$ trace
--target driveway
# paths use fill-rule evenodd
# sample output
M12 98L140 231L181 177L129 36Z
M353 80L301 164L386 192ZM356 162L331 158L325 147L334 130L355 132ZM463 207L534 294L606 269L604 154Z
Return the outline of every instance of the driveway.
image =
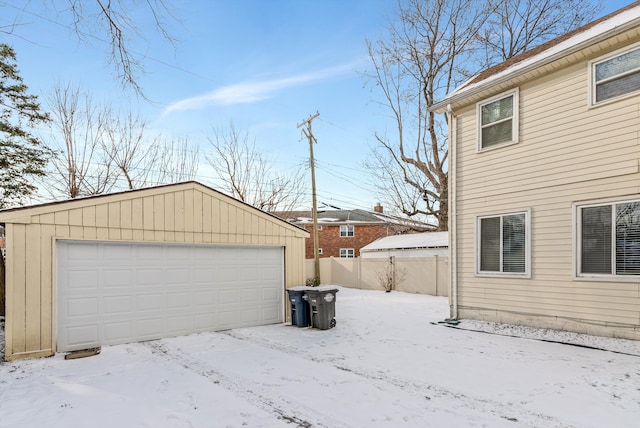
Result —
M0 364L0 427L245 427L616 427L637 426L640 409L640 356L640 346L635 342L589 338L594 343L626 350L621 353L443 327L436 323L447 316L447 298L346 289L342 288L337 295L336 309L337 327L324 331L280 324L103 348L99 356L67 361L60 354L52 358Z

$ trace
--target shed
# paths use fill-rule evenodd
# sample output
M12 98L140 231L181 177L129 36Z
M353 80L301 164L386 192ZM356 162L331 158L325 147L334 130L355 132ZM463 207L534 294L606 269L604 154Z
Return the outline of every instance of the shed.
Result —
M362 258L387 258L393 256L407 258L443 256L448 256L448 232L426 232L410 234L396 235L381 238L363 247L360 254Z
M5 360L49 355L60 352L202 332L283 322L285 315L285 288L305 283L304 254L307 231L199 183L191 181L182 183L5 210L0 210L0 222L6 228L6 315Z

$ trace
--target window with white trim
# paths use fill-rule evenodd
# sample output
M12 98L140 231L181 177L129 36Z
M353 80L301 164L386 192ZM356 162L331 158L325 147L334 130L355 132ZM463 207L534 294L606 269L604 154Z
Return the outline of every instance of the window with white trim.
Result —
M640 48L636 45L635 49L623 51L617 51L603 59L596 60L590 63L591 87L591 104L593 105L640 91Z
M353 237L354 235L354 226L352 225L341 225L340 228L340 237Z
M632 200L609 203L577 206L577 262L578 276L640 276L640 200Z
M341 248L340 251L340 258L355 258L355 250L352 248Z
M504 93L490 99L477 104L478 132L478 151L496 146L518 142L518 90L516 89L507 93Z
M323 250L322 248L318 248L318 255L322 255L323 254Z
M477 254L477 274L529 275L529 250L530 246L529 227L529 211L506 214L478 217L477 224L478 237Z

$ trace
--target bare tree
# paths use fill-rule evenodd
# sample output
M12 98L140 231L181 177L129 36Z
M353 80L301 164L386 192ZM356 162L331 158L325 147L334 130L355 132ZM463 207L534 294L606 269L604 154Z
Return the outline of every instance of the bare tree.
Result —
M227 130L215 130L212 137L208 137L211 147L211 153L204 156L224 187L224 191L238 199L256 207L270 212L279 211L291 211L303 197L304 170L300 168L290 176L274 170L265 157L256 149L255 142L250 141L249 134L237 131L232 122Z
M103 154L102 145L106 134L110 111L108 107L95 107L89 95L81 95L79 88L68 85L64 87L58 85L49 99L50 108L52 112L52 125L56 132L51 139L51 147L56 153L51 162L53 170L47 177L48 185L44 186L53 196L64 195L71 198L100 194L110 191L116 184L117 172L111 159Z
M130 113L126 115L112 117L109 122L102 148L105 157L109 159L118 170L118 188L132 189L191 180L196 176L199 162L199 148L191 144L187 138L175 139L168 139L158 136L152 138L148 136L148 123L140 117Z
M47 177L48 183L45 187L53 197L63 196L73 198L104 193L116 189L132 189L189 180L195 177L199 161L199 150L186 139L170 139L149 136L148 121L132 113L116 113L108 106L95 107L89 95L82 95L79 88L68 85L64 87L57 86L50 100L54 131L51 140L55 156L51 163L52 169Z
M141 18L151 18L155 32L172 46L176 44L176 40L169 31L170 25L179 21L172 11L172 5L163 0L147 0L143 1L129 0L67 0L63 3L53 0L41 0L41 4L52 9L53 13L49 13L47 18L65 26L72 25L78 39L91 46L106 44L108 48L107 60L115 68L117 75L123 86L133 88L138 94L143 95L143 91L138 82L140 75L144 73L144 54L138 54L132 46L137 42L144 41L146 36L139 22ZM21 5L4 5L3 10L5 25L0 26L0 32L29 38L29 36L20 36L16 30L20 27L31 24L23 22L23 13L30 17L40 15L35 2L31 1ZM10 16L11 9L15 12L15 17Z
M584 24L595 16L601 9L601 2L592 2L581 0L504 0L496 3L491 16L486 25L478 35L481 50L484 54L481 58L480 67L485 68L503 61L520 54L546 41L562 35Z
M585 1L543 0L399 0L396 20L390 25L388 37L374 42L368 41L369 54L372 70L367 75L380 95L379 102L390 115L395 128L391 133L375 133L377 145L365 166L372 174L380 191L379 196L408 216L423 215L437 219L439 231L448 228L448 160L447 117L427 111L429 107L477 71L518 54L591 19L597 10L596 6L585 7Z
M142 135L130 134L125 126L123 134L124 138L115 138L111 140L112 144L109 153L115 164L122 173L126 188L133 189L192 180L196 177L200 158L198 147L190 143L187 138L178 138L166 139L162 137L156 137L143 143Z

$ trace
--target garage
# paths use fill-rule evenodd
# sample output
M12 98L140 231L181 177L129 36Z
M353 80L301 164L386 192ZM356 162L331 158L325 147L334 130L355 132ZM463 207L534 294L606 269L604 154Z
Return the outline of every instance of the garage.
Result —
M6 230L6 284L5 360L49 356L56 353L114 344L142 341L202 332L284 322L288 315L285 296L286 288L304 284L304 241L309 235L303 229L196 182L182 183L18 208L0 210L0 222Z
M57 246L57 333L57 351L62 352L114 344L142 341L202 332L283 322L283 250L278 247L230 247L203 245L170 245L76 241L58 241Z

